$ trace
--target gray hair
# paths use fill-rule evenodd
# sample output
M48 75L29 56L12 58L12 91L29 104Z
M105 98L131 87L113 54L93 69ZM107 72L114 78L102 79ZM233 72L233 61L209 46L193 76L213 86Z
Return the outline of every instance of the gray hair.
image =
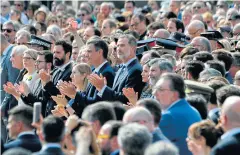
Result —
M160 70L169 72L173 72L173 67L172 63L168 60L163 58L156 58L152 60L149 62L150 67L151 66L156 65L157 64Z
M196 37L192 40L197 40L202 43L202 44L204 48L205 49L200 50L203 51L212 52L211 44L209 40L208 39L204 37L199 36L197 37Z
M207 68L203 70L199 75L199 80L202 81L206 81L212 77L214 77L218 76L222 77L221 71L220 73L218 70L211 68Z
M62 33L60 27L59 27L56 25L51 25L47 28L46 33L49 34L53 34L51 35L55 36L56 40L57 41L61 39L62 35Z
M236 52L234 53L232 53L233 61L233 62L232 66L236 66L240 67L240 53Z
M176 59L173 55L169 54L166 54L162 55L162 58L164 58L170 61L173 66L176 66Z
M6 22L2 25L12 25L15 32L17 32L20 28L21 26L18 22L14 21L10 21L12 20Z
M179 151L177 147L171 143L169 142L160 141L150 145L146 150L144 155L179 155Z
M12 51L12 55L13 53L19 56L22 56L24 52L25 51L29 48L28 47L24 45L18 45L14 47L13 47Z
M31 39L31 34L27 31L23 29L21 29L16 33L16 37L22 36L26 37L29 42Z
M28 49L24 51L24 54L26 54L30 55L31 58L35 60L37 59L38 54L37 53L39 52L33 49Z
M136 123L130 123L120 128L119 132L118 133L118 142L120 147L124 152L124 154L133 155L143 155L146 148L150 145L152 140L152 136L146 127L143 126Z
M132 46L137 46L137 41L135 37L129 34L124 34L120 36L119 39L122 38L127 38L128 39L128 43Z

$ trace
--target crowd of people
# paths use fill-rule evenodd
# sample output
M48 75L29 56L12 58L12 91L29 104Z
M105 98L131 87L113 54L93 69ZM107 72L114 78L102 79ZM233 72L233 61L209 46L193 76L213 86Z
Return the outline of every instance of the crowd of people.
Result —
M219 0L215 1L209 0L189 1L167 0L158 1L152 0L141 2L145 6L140 6L137 2L128 0L120 2L82 1L71 4L67 2L55 1L45 3L40 1L13 1L1 0L1 39L1 97L1 154L6 155L91 155L230 155L238 155L240 148L240 23L240 1ZM41 103L40 119L36 121L37 116L36 105ZM79 4L78 9L73 10L73 4ZM124 8L119 8L118 4L122 4Z

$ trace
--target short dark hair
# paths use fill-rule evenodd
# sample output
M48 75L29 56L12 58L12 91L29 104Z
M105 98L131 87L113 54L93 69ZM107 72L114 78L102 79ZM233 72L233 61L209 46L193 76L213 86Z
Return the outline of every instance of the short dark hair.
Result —
M61 118L51 115L45 118L44 119L42 124L42 128L44 137L44 140L47 142L61 142L64 136L65 125L64 124L63 120Z
M230 69L233 62L233 60L232 56L230 52L224 49L219 49L212 51L212 54L214 58L220 61L223 61L224 62L226 71L230 71L228 70Z
M187 62L185 66L185 70L189 73L190 73L192 77L194 80L198 80L200 72L202 72L204 69L204 63L200 61L194 60Z
M165 29L165 27L163 23L159 22L154 22L150 24L149 24L147 28L147 30L152 30Z
M185 48L181 51L180 56L181 60L182 59L186 56L188 55L192 55L200 51L196 48L192 47L189 47L191 46Z
M206 119L208 115L207 105L207 101L202 95L198 94L193 94L195 95L191 95L187 96L186 100L190 103L192 107L196 108L196 109L200 114L202 118L202 119Z
M128 34L132 35L135 39L139 40L140 36L135 30L127 30L123 32L125 33L123 34Z
M232 65L235 66L240 67L240 53L236 52L234 53L232 53L233 61Z
M225 71L224 63L223 65L220 61L216 60L209 60L211 61L207 61L206 64L209 65L210 68L213 68L219 71L220 73L221 71L222 76L225 77L226 69Z
M49 51L40 51L42 52L38 52L37 54L45 57L44 58L44 59L46 63L51 63L52 65L51 69L55 68L54 67L53 62L53 53Z
M118 136L118 132L119 130L123 125L124 124L120 121L112 120L108 121L104 124L109 124L111 127L109 134L110 138L115 137L113 136Z
M181 29L181 33L184 33L185 29L184 25L182 21L176 18L172 18L168 21L171 21L175 23L177 31L180 29Z
M227 85L225 86L224 86L220 88L216 91L216 93L218 104L221 107L222 106L226 98L230 97L231 96L240 96L240 88L236 86L231 85Z
M137 5L135 3L135 1L127 0L126 0L125 3L132 3L133 6Z
M10 115L14 117L14 120L19 121L21 121L25 126L29 128L33 128L31 124L32 124L33 116L33 108L29 106L25 105L21 105L23 106L17 106L12 109L8 111L9 117Z
M116 120L116 116L112 106L110 106L109 102L105 101L101 101L91 105L87 106L84 110L82 114L82 118L85 120L92 121L94 121L98 120L100 122L101 126L105 123L110 120Z
M171 12L165 12L164 14L163 12L163 17L168 18L166 19L177 18L177 15L175 13Z
M186 88L183 77L175 73L166 73L162 75L161 75L160 79L162 79L169 80L170 82L170 89L173 91L177 91L179 95L179 98L185 98L186 94L185 93L185 86Z
M124 115L126 111L126 110L122 103L120 102L114 102L112 105L116 115L116 119L118 120L122 120Z
M207 82L207 85L213 89L215 91L211 93L210 100L209 100L211 104L213 104L217 105L217 102L216 91L220 88L227 85L227 84L222 81L218 80L209 80L211 81Z
M137 105L139 105L145 107L148 111L149 109L150 113L154 116L153 120L154 118L154 124L157 125L160 123L162 112L161 114L161 109L160 104L157 100L149 98L145 98L145 99L138 100Z
M62 46L65 53L66 55L69 51L70 54L69 59L71 57L72 51L72 45L67 42L64 40L58 40L57 42L56 40L55 46L60 45Z
M94 34L95 35L100 37L101 36L101 32L98 28L94 27L93 26Z
M201 51L194 54L194 60L202 61L204 63L208 61L209 60L213 60L213 58L212 54L206 51Z
M89 45L91 44L94 45L96 51L97 51L101 49L102 49L103 53L103 57L106 59L107 59L108 53L108 47L107 43L103 40L98 38L92 38L94 39L89 39L86 44Z
M140 13L135 13L137 14L134 14L132 18L137 18L135 17L139 18L140 21L144 21L146 25L146 16L145 18L144 14Z

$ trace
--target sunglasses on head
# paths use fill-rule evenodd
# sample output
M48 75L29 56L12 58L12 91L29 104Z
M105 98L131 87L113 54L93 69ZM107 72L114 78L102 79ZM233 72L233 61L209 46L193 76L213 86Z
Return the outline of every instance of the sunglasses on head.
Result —
M2 29L3 32L7 31L5 32L10 33L15 30L9 29Z

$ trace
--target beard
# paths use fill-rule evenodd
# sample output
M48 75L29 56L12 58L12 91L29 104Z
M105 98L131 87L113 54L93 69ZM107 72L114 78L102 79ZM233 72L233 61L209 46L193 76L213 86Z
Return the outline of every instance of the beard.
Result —
M117 53L117 57L121 60L124 60L130 56L130 51L128 51L121 53L122 54Z
M60 66L64 64L65 60L65 56L61 59L55 57L53 61L55 67L56 66Z
M149 83L152 87L155 86L156 82L157 84L158 78L152 77L151 77L149 79Z

